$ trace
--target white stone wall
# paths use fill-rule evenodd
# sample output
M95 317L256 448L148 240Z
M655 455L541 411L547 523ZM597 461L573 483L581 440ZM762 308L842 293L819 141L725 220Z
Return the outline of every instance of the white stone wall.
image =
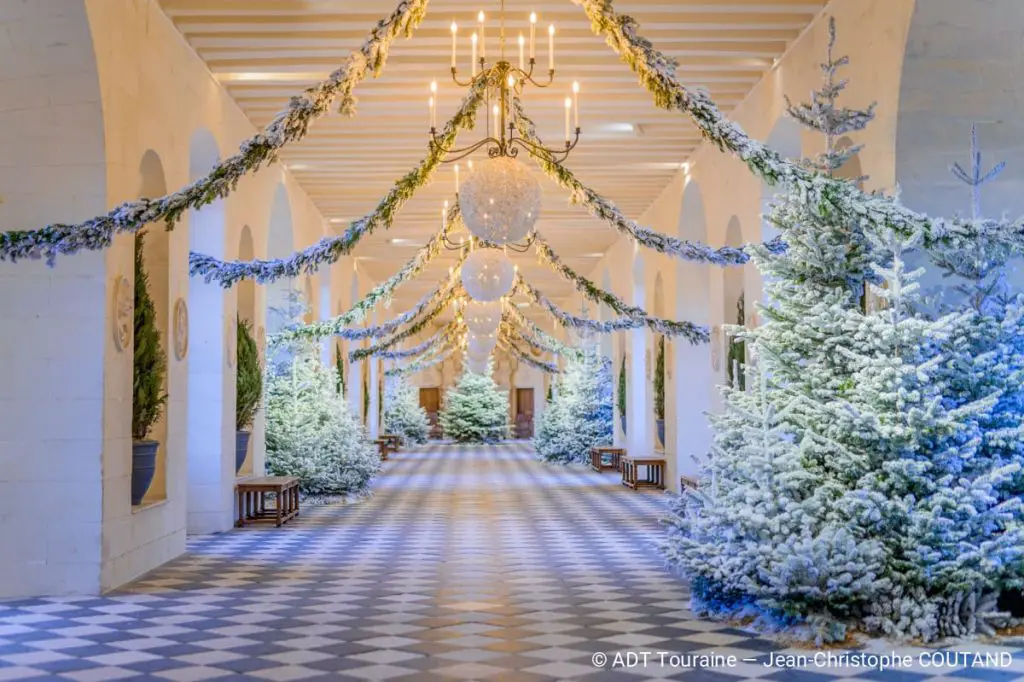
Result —
M205 356L195 375L221 389L211 406L220 416L208 436L191 444L201 448L201 475L189 494L189 357L175 359L170 338L163 339L168 358L164 500L135 510L130 506L132 348L118 351L113 342L113 284L120 275L133 280L132 237L122 236L105 252L62 258L52 270L37 262L0 265L0 463L0 541L19 550L0 558L0 596L98 592L116 587L182 552L191 511L194 530L222 530L230 526L234 467L234 291L221 295L220 333L190 343L221 346ZM169 190L190 182L190 143L197 131L207 130L225 155L256 131L153 0L37 0L0 3L0 195L0 227L25 230L57 221L76 222L140 194L140 163L147 150L156 156ZM278 186L283 186L290 214L290 249L307 245L324 236L326 221L283 167L275 164L242 181L236 193L223 202L223 257L237 258L241 231L248 226L257 258L266 255L271 203ZM168 236L166 298L157 305L169 315L177 298L190 300L187 270L189 219ZM253 470L263 469L263 416L254 427ZM265 291L256 287L254 327L265 328ZM321 310L323 298L340 290L314 290L313 305ZM200 323L206 310L193 312Z

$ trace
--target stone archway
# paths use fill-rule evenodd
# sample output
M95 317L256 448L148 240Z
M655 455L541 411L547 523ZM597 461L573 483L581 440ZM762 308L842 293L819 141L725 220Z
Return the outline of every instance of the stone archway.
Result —
M168 458L179 456L177 444L170 439L172 435L180 426L172 423L175 413L173 402L181 399L170 392L170 380L174 373L172 367L175 360L174 337L171 325L171 311L175 301L171 301L170 270L170 233L158 224L149 224L135 236L136 241L141 240L143 245L142 253L143 267L148 279L150 296L154 305L162 352L166 358L167 366L163 382L162 393L169 396L160 416L147 438L160 444L156 459L156 471L142 504L149 505L168 499ZM157 152L151 149L144 153L139 166L138 196L148 198L164 196L168 191L162 160Z
M723 321L725 325L745 325L752 311L751 303L746 298L745 279L743 269L739 267L726 267L722 269L723 293ZM730 363L729 352L731 347L730 334L722 332L722 382L728 384L730 380L737 386L741 380L741 360L737 359ZM726 227L725 245L737 247L742 245L742 228L738 218L732 215Z
M225 289L196 277L189 283L188 434L188 463L187 530L191 535L225 531L232 527L233 505L235 422L235 384L237 352L237 321L229 306ZM199 210L189 212L189 250L224 259L230 255L227 249L225 201L219 200ZM191 182L203 176L221 155L218 144L212 132L201 128L193 134L190 146L189 171ZM252 283L246 281L248 315L252 315Z
M286 186L282 183L277 186L272 204L268 228L267 259L288 258L294 251L294 240L291 208ZM266 310L267 334L271 335L292 322L287 312L293 284L292 280L281 278L268 284L266 294Z
M1024 123L1019 114L1019 103L1024 92L1024 85L1019 76L1020 4L1014 0L992 0L970 3L970 12L960 3L942 0L915 3L907 38L900 84L895 150L895 176L900 188L900 199L907 207L936 216L971 215L971 189L952 176L948 168L955 162L970 166L970 128L976 123L984 172L1003 160L1008 164L997 179L981 187L981 214L994 218L1024 214L1024 200L1019 189L1024 177ZM925 293L939 295L944 303L956 303L958 278L943 278L936 268L929 267L920 282ZM1024 268L1018 259L1007 278L1016 292L1024 288ZM922 257L911 260L911 265L927 265Z
M710 344L695 345L679 340L672 344L670 365L673 373L666 389L666 438L674 445L675 459L669 462L670 483L675 488L680 475L695 476L697 472L697 460L705 457L710 448L712 433L705 415L714 407L717 371L713 354L721 343L720 333L713 333ZM708 265L677 260L675 264L675 318L707 326L712 325L711 304L711 269ZM691 180L684 189L678 232L679 238L707 243L707 227L702 192L697 182Z
M650 381L651 371L647 329L642 327L624 332L627 357L626 417L627 421L626 438L628 450L634 453L652 453L654 448L653 419L651 412L651 392ZM632 291L632 304L645 309L647 304L645 270L646 265L643 254L635 247L631 271Z
M108 262L106 252L91 252L58 258L52 269L41 260L4 263L0 282L0 372L0 428L5 444L0 450L0 466L9 481L17 480L18 494L0 496L0 510L8 546L19 548L0 555L0 598L45 594L94 594L100 590L105 506L130 513L126 466L130 459L127 422L119 415L131 392L131 351L116 346L114 292L124 278L131 283L130 239L121 239L118 263ZM102 214L108 208L107 159L99 74L85 1L68 0L58 3L6 3L2 21L17 27L19 41L8 41L2 56L5 81L16 85L17 108L0 114L5 123L16 119L17 144L4 144L0 169L0 230L32 229L56 222L75 222L85 216ZM59 75L72 78L74 86L53 97L54 79L40 78L39 48L59 44ZM73 525L68 523L68 508L54 500L75 500ZM51 125L58 111L62 125ZM25 178L36 178L27 188Z

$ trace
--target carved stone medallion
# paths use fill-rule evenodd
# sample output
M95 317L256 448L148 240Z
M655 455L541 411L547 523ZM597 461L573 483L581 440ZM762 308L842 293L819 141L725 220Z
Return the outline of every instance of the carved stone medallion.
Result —
M173 315L173 339L175 356L178 361L183 360L187 355L189 343L189 320L187 304L185 300L179 297L174 304Z
M720 326L716 326L712 328L711 337L711 352L712 366L715 371L720 370L721 366L722 344L722 335Z
M124 351L131 344L134 330L133 310L134 302L134 293L132 285L124 275L118 275L115 281L113 289L113 304L112 327L114 344L118 352Z

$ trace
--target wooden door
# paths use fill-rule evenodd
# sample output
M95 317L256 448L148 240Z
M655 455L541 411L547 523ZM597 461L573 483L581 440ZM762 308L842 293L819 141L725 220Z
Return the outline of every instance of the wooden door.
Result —
M514 425L515 423L515 437L524 439L533 437L534 424L534 388L517 388L515 392L515 405L516 411Z
M438 414L440 407L441 396L439 387L431 388L420 388L419 393L419 401L421 406L427 413L431 427L430 438L440 438L442 434L439 423Z

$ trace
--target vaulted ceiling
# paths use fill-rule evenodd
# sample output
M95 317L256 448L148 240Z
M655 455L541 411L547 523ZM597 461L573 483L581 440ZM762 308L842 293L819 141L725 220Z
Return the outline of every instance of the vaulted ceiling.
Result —
M351 119L335 115L322 119L303 142L286 148L281 157L336 230L372 209L397 179L424 158L427 143L429 82L435 78L439 86L439 123L450 117L465 92L450 80L451 21L461 24L460 67L469 69L469 31L479 9L489 13L488 37L493 55L499 0L434 0L413 39L396 41L382 77L358 86L358 113ZM540 28L556 25L556 83L548 90L526 89L523 105L551 140L563 137L562 103L574 79L581 83L581 142L567 162L580 179L617 203L629 216L638 217L655 200L699 143L699 134L683 117L658 110L631 72L591 29L583 11L569 0L505 0L511 53L531 11L538 12ZM264 127L292 96L334 70L361 44L376 21L393 9L392 0L159 0L166 13L257 127ZM686 84L706 87L726 112L739 103L828 0L618 0L616 9L639 20L642 34L679 62L678 73ZM452 169L443 167L432 184L405 206L392 230L365 238L354 253L375 279L385 280L439 228L442 202L454 195ZM565 193L544 178L544 205L538 229L574 269L586 273L617 237L617 232L568 203ZM568 296L573 290L530 255L513 256L527 278L556 299ZM434 287L450 258L399 291L395 304L399 311ZM538 62L543 65L547 50L538 30ZM470 142L483 135L465 133L459 142Z

